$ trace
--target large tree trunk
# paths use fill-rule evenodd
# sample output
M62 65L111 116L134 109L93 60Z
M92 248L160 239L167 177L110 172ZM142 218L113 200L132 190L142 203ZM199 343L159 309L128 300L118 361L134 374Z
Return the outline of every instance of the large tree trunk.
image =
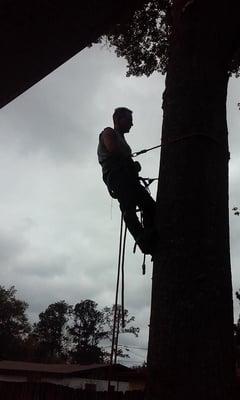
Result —
M205 0L189 2L176 0L173 11L174 28L163 104L164 114L161 158L157 204L158 208L157 221L159 232L159 249L154 261L151 317L148 361L149 375L147 390L147 400L232 400L234 382L234 360L232 294L230 264L228 206L228 163L229 159L226 116L226 101L228 78L227 70L233 47L231 40L236 24L233 10L226 4L218 14L214 8L214 1L209 5Z

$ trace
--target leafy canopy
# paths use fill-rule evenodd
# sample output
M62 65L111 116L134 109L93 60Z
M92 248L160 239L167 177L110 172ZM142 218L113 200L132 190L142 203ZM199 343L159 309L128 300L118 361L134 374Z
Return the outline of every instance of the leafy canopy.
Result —
M132 19L125 22L114 27L112 31L102 38L102 42L106 41L111 46L113 46L118 57L124 57L127 61L127 76L133 75L138 76L144 75L149 76L155 71L161 72L163 74L166 72L169 58L169 46L172 29L172 0L153 0L145 2L142 8L136 11ZM238 76L240 75L240 49L234 56L229 66L229 72ZM190 3L194 5L194 1L186 3Z
M67 339L65 330L71 311L71 307L63 300L49 305L45 311L39 314L39 322L34 324L33 331L32 335L36 342L40 359L46 359L50 361L53 361L58 358L64 358L65 346Z
M73 345L71 353L71 357L74 362L102 362L104 354L99 346L99 342L106 337L107 333L104 329L104 314L97 309L98 304L92 300L86 299L88 300L83 300L79 303L76 304L72 311L73 321L72 325L68 326L68 331L72 339Z
M14 285L7 289L3 286L0 286L0 358L11 359L13 356L16 360L21 354L24 340L30 331L30 325L27 318L26 312L28 305L27 303L21 300L16 297L16 290Z

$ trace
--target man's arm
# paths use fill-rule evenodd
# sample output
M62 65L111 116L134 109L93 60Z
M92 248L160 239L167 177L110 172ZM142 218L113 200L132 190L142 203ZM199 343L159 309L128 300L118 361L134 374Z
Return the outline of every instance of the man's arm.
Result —
M102 133L102 139L105 146L107 150L111 153L117 154L119 151L119 147L117 139L113 129L109 127L106 127Z

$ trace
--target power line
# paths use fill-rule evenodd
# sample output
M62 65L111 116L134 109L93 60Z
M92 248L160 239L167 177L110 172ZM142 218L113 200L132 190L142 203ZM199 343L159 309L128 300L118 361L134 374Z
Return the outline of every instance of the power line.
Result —
M120 344L119 345L119 346L126 347L126 348L130 348L142 350L146 350L147 352L148 348L139 347L135 346L131 346Z
M140 347L134 346L130 346L122 344L118 344L118 346L124 347L126 348L143 350L147 351L149 349L147 348ZM112 345L108 345L104 346L101 347L105 348L112 347L110 346Z
M122 364L125 363L140 364L142 365L143 363L143 361L139 361L133 360L135 361L131 360L121 360Z

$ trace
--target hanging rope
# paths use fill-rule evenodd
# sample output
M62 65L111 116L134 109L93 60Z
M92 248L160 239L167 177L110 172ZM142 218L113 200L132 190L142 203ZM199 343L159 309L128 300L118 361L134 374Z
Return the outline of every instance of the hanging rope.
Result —
M119 285L120 275L121 262L122 252L122 244L123 224L123 216L121 213L120 233L119 246L118 265L117 278L116 287L115 298L114 311L113 326L112 339L111 350L110 361L110 365L112 365L113 361L114 349L115 345L116 329L117 312L118 300Z
M122 328L126 327L125 326L125 322L124 301L124 273L125 251L126 245L127 227L125 223L124 232L123 234L123 214L121 214L120 234L119 243L118 265L117 278L115 297L114 312L113 323L112 342L111 346L110 365L114 364L113 363L114 353L116 358L118 342L119 327L120 319L122 320ZM119 285L120 281L120 272L122 277L121 282L121 310L118 306Z
M123 270L122 254L125 256L126 229L126 225L125 224L124 239L123 241L123 214L121 213L120 233L119 242L118 266L115 297L114 312L112 337L111 350L109 367L108 390L108 394L110 395L111 378L111 374L113 363L113 356L116 364L117 357L118 337L119 331L120 313L120 309L118 309L118 297L119 289L120 275L121 269ZM122 280L122 300L124 297L124 292L123 277Z
M115 350L114 360L114 364L118 363L117 362L117 352L118 346L119 330L120 325L121 313L121 309L119 308L117 316L117 324L116 339L115 348L116 352Z
M122 314L121 312L122 320L122 328L126 327L125 326L125 313L124 296L124 271L125 253L126 243L127 227L125 223L124 237L123 240L122 263L121 264L122 281L121 290L121 306Z
M120 232L119 243L118 264L117 277L115 297L114 311L113 324L112 338L110 360L110 368L113 364L113 357L115 364L117 359L118 337L119 334L120 316L122 321L122 328L126 327L125 326L125 319L124 284L124 273L125 253L126 245L127 227L125 223L124 230L123 234L123 225L124 221L123 218L123 214L121 214ZM141 178L140 179L144 185L147 190L149 186L153 181L158 180L158 178ZM119 287L120 279L120 272L121 274L121 310L118 306ZM146 267L145 263L146 255L144 254L142 269L142 273L145 274ZM110 388L110 379L109 377L108 387ZM141 219L142 222L142 216Z

